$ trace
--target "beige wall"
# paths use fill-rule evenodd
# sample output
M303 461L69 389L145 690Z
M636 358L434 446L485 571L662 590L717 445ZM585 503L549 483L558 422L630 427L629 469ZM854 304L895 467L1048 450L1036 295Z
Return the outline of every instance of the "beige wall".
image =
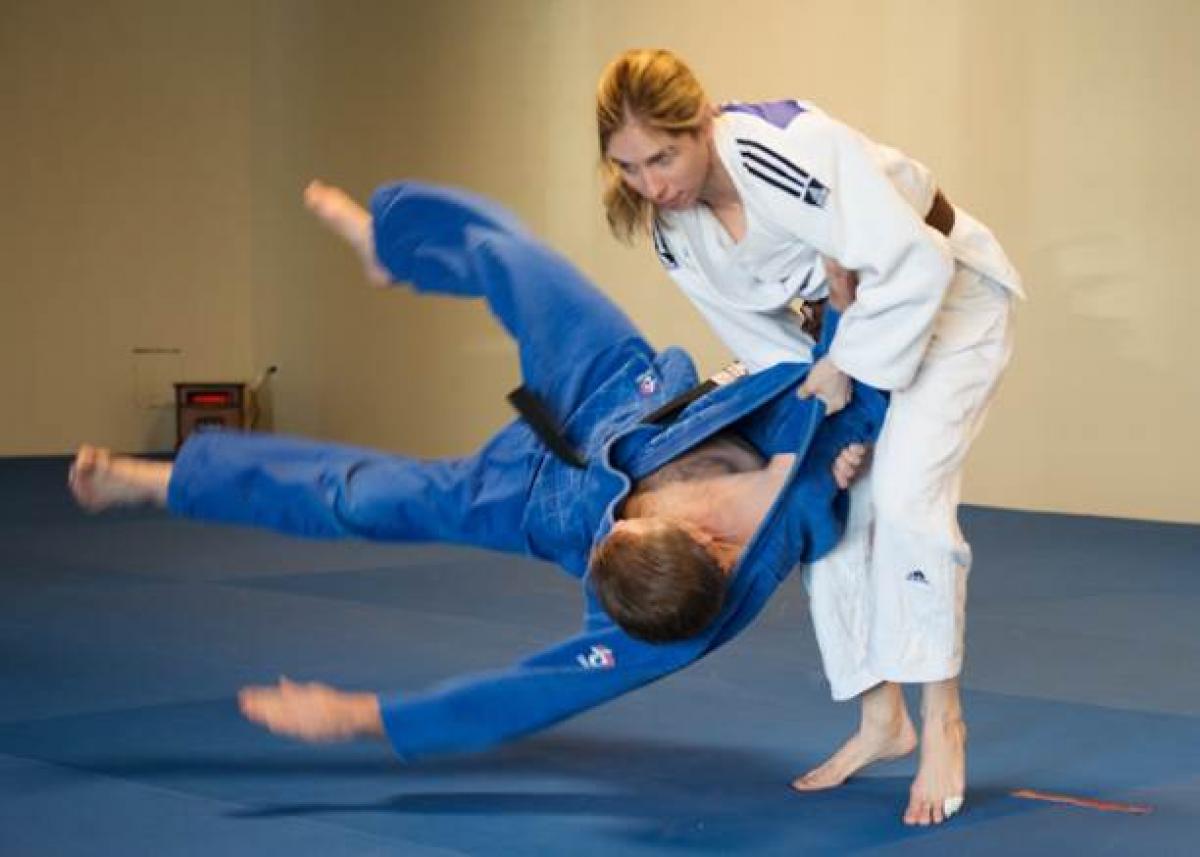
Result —
M129 449L164 448L174 433L168 379L184 376L243 374L249 368L248 281L251 238L249 231L249 45L239 2L184 5L143 2L5 2L0 9L1 164L5 179L0 220L0 379L5 394L0 423L0 453L23 454L62 452L86 436ZM137 348L178 350L177 354L134 355Z
M0 214L0 378L7 391L0 454L63 453L84 437L130 449L164 448L170 437L170 411L159 406L166 376L245 377L276 362L275 423L287 430L427 454L450 454L470 448L508 417L502 394L517 381L511 346L479 307L370 290L358 281L352 259L310 222L296 203L306 178L321 175L362 196L383 178L410 175L466 185L500 198L608 288L659 344L684 343L710 369L726 357L644 248L623 248L605 235L597 205L590 106L593 81L608 56L631 44L670 46L688 56L717 99L803 96L931 165L954 200L991 224L1026 277L1033 300L1020 311L1017 359L968 470L966 499L982 504L1200 522L1200 454L1189 442L1200 419L1199 344L1190 329L1200 303L1184 264L1200 227L1200 174L1190 161L1200 132L1200 5L1188 0L883 0L744 3L548 0L418 2L305 0L196 3L120 0L89 4L8 0L0 27L3 123L0 153L13 181ZM135 357L137 346L179 348L182 356Z

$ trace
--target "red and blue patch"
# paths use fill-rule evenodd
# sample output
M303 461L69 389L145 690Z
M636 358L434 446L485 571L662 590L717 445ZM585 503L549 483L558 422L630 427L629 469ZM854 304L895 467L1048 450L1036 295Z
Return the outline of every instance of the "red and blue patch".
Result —
M593 645L588 652L579 654L576 659L580 666L586 669L610 669L616 666L616 659L611 649L602 645Z

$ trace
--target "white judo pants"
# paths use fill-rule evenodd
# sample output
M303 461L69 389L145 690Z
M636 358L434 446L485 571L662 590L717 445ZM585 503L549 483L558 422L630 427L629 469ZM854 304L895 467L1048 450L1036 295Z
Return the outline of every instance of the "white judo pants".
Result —
M848 699L884 680L901 683L926 683L958 676L963 658L966 589L972 555L957 520L963 466L970 446L977 435L1012 352L1011 293L1004 286L959 263L936 322L931 343L913 385L894 393L868 474L852 487L850 518L844 538L829 555L804 570L813 623L833 699Z

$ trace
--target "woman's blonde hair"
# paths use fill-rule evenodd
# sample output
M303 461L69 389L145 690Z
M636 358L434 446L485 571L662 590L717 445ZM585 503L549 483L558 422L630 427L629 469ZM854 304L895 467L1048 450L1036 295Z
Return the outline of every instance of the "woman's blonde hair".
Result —
M626 241L649 230L655 213L653 204L624 184L619 168L606 156L610 138L633 119L649 128L675 134L698 131L711 114L710 104L702 87L690 68L676 55L665 49L632 49L624 52L610 62L602 74L597 88L596 107L597 129L604 186L602 196L608 223L615 236Z

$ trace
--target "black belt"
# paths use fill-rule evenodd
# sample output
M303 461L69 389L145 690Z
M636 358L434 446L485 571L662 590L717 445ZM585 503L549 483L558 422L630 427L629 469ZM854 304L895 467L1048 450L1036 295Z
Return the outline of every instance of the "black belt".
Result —
M538 437L556 457L573 467L581 469L586 468L588 462L568 441L565 434L549 410L537 395L523 385L508 394L507 399Z
M543 401L523 384L508 394L507 399L538 437L556 457L574 468L585 469L588 461L568 440L565 433ZM726 367L712 377L678 395L641 419L642 424L662 425L673 419L690 404L720 386L746 374L745 367L737 362Z

